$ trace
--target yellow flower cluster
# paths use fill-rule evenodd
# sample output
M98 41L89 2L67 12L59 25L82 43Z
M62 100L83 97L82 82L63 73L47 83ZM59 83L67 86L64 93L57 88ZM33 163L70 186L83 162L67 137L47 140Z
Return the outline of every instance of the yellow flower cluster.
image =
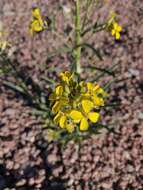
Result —
M56 87L52 93L49 98L51 102L52 106L52 111L55 115L54 120L55 124L59 125L61 128L65 129L69 132L73 132L78 126L81 131L85 131L88 130L89 126L89 122L96 123L99 119L100 116L99 109L102 106L104 106L104 98L107 94L105 92L98 84L94 84L90 82L86 83L82 81L80 82L76 79L74 74L67 71L66 72L62 72L60 75L60 82Z
M122 27L118 24L119 23L115 21L116 14L115 13L111 13L110 19L109 20L107 24L107 29L111 32L112 36L115 36L115 39L118 40L121 38L121 34L120 34L122 31Z
M48 25L48 22L44 19L42 18L41 11L38 7L36 7L32 9L32 17L33 17L29 27L30 29L30 34L33 35L34 33L38 33L46 29L47 29Z

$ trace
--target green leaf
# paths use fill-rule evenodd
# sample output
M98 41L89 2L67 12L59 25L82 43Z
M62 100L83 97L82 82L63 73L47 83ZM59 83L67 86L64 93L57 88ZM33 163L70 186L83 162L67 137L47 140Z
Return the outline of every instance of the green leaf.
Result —
M86 35L84 34L86 34L91 31L92 32L94 33L99 32L105 29L106 24L105 23L98 25L98 21L95 22L95 23L84 30L81 35L82 37Z
M111 104L107 104L102 107L107 108L111 108L109 107L113 108L111 107L116 107L120 105L119 103L113 103Z
M55 81L53 79L42 76L41 79L48 83L49 84L53 84L51 85L55 84Z
M74 49L75 49L81 46L82 47L86 47L92 50L95 55L96 53L96 55L100 60L104 60L103 59L101 55L99 50L93 47L95 46L92 45L87 43L83 43L83 44L78 45L80 46L75 46L72 51L73 53Z
M33 115L38 116L45 118L49 117L48 116L48 112L44 110L45 111L42 110L34 109L32 112ZM43 122L44 122L44 121L43 120Z
M3 81L3 84L9 88L15 91L25 95L26 94L24 89L23 88L8 81Z
M85 66L87 67L82 67L86 69L96 70L100 71L109 75L115 76L115 73L114 72L107 69L93 66Z
M89 48L93 51L94 55L95 53L97 57L101 60L103 60L102 56L101 55L99 50L95 48L94 47L93 45L86 43L83 45Z
M117 66L120 64L116 63L118 64L112 65L112 66L108 68L108 72L114 72L114 76L112 77L115 77L115 73L117 73ZM93 79L91 82L93 81L97 81L106 74L108 73L103 72L101 73L94 78Z
M115 83L116 80L112 80L110 81L103 86L103 88L106 92L108 90L113 83Z

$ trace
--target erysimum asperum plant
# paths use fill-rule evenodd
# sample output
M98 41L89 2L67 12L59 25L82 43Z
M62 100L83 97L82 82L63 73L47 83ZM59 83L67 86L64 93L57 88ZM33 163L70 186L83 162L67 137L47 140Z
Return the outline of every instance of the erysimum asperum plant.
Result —
M70 68L66 71L61 71L57 80L57 82L52 83L52 87L49 85L50 92L48 95L44 91L42 91L41 87L34 83L30 77L31 82L31 86L38 91L35 97L29 90L26 82L20 75L20 73L14 64L6 56L6 52L1 51L4 65L0 68L2 71L5 66L9 74L12 70L17 80L17 85L15 86L8 81L4 81L4 84L13 89L20 92L25 97L27 97L31 104L36 108L38 112L44 119L44 125L48 130L48 139L55 140L63 140L67 141L72 139L77 140L82 139L89 136L94 133L97 133L97 129L104 127L100 123L102 109L106 106L106 100L108 97L105 86L101 87L95 80L89 78L88 80L82 78L82 74L85 69L91 69L82 67L81 61L82 53L82 48L90 48L96 56L100 59L102 59L102 57L97 49L86 41L84 37L90 32L92 36L93 35L103 30L108 31L113 35L117 41L121 38L122 27L118 23L116 19L116 14L112 13L107 20L103 23L99 23L97 18L94 24L90 24L89 13L94 5L95 5L96 1L88 0L84 1L78 0L74 0L76 1L71 1L74 8L73 14L74 16L74 22L72 30L73 35L72 45L68 43L64 44L67 48L66 52L71 56ZM49 25L52 20L48 19L46 15L43 15L41 10L39 6L34 6L32 9L32 14L31 20L29 26L29 31L31 36L37 35L42 32L46 30L50 30ZM95 67L93 68L99 71L102 71L102 75L97 76L98 80L104 74L112 74L111 69L109 70ZM72 10L64 4L63 9L66 15L72 14ZM84 4L85 10L83 18L81 16L81 12L82 4ZM0 44L1 50L3 50L5 46ZM50 81L49 77L46 81ZM60 54L62 49L60 48Z

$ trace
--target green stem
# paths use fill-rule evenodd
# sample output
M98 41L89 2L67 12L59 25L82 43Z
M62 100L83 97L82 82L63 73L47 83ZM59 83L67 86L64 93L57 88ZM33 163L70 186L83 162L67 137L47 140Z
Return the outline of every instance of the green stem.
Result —
M81 55L81 48L80 43L81 45L81 26L80 11L80 0L76 0L76 11L75 26L75 45L77 48L75 50L75 69L78 74L82 73L81 72L81 67L80 63Z

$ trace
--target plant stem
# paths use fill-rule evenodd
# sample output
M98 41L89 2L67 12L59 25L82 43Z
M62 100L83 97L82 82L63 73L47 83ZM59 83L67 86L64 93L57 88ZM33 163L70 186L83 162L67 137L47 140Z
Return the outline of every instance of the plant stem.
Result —
M76 0L76 11L75 26L75 45L77 48L75 50L75 69L78 74L82 73L81 72L81 67L80 63L81 55L81 48L80 43L81 45L81 26L80 11L80 0Z

